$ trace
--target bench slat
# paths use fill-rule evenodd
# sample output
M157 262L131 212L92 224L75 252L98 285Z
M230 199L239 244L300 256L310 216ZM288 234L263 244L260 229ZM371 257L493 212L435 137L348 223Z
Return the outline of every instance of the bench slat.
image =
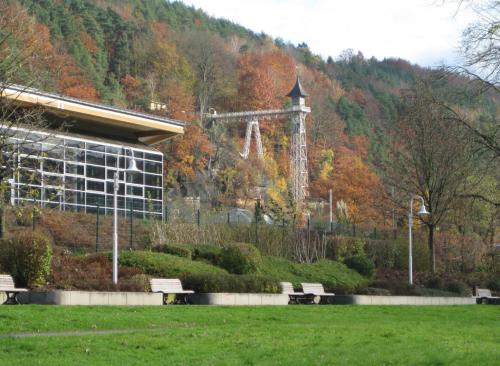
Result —
M24 292L29 290L22 288L16 288L12 277L13 276L2 274L0 276L0 291Z
M281 288L282 288L282 292L283 294L294 295L302 295L305 293L299 292L295 292L292 283L288 282L280 282Z
M195 292L191 290L184 290L181 281L178 279L156 279L154 278L150 280L150 284L152 292L158 292L176 294L188 294Z
M318 283L301 283L304 294L309 294L321 296L334 296L334 294L332 293L325 293L324 289L322 284Z

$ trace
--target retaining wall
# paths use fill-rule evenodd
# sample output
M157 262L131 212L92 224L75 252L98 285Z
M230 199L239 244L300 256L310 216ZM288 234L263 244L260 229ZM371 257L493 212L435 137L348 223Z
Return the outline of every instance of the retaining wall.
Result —
M237 293L197 293L189 296L190 303L204 305L287 305L289 300L288 294L259 294Z
M473 297L435 297L413 296L383 296L361 295L338 295L331 298L331 304L356 305L469 305L476 304L476 299Z
M56 291L38 292L32 291L18 294L18 299L21 304L39 304L62 305L157 305L159 306L163 304L162 293L134 292L112 292L90 291L70 291L54 290Z

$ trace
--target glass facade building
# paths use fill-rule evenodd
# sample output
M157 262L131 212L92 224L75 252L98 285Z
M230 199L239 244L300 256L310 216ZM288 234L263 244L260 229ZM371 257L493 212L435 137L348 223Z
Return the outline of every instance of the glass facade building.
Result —
M11 188L11 202L15 204L38 203L43 207L90 213L98 212L109 215L113 214L114 173L119 171L118 210L121 215L129 215L132 211L135 217L161 219L163 212L163 154L146 146L134 145L122 145L118 142L71 135L30 131L15 129L8 138L12 148L9 153L13 154L17 165L10 180ZM125 170L133 156L141 173L127 174Z

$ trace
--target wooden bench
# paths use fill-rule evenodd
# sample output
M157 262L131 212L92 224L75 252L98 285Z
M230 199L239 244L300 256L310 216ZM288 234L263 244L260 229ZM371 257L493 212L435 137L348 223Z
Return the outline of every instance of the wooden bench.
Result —
M280 282L280 285L282 290L282 294L287 294L289 297L289 304L298 304L303 302L305 297L305 296L303 292L295 292L292 283L288 282Z
M488 289L483 289L477 288L476 291L476 303L479 304L500 304L500 298L492 295L491 291Z
M164 279L154 278L150 280L150 284L152 292L159 292L163 294L163 304L167 304L167 298L169 294L174 294L175 298L173 303L176 304L181 303L188 304L188 295L194 293L194 291L188 290L184 290L181 283L180 279Z
M0 290L6 293L7 297L6 301L2 304L11 305L19 304L17 297L18 292L25 292L29 289L19 288L15 288L15 285L13 279L10 275L0 274Z
M303 292L305 296L312 298L312 303L318 304L321 303L327 303L329 298L330 298L336 295L333 293L327 293L325 292L322 284L318 283L301 283Z

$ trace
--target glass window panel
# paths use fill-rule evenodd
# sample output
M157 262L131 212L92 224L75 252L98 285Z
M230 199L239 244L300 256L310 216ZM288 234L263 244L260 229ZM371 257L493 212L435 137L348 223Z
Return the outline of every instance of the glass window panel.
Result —
M145 195L146 199L156 199L161 200L162 198L162 190L158 188L155 188L145 187Z
M58 190L57 189L49 188L44 188L44 197L43 195L44 200L54 202L59 202L60 198L60 195Z
M108 169L107 172L107 179L112 180L114 180L114 173L117 171L115 170ZM124 173L122 170L120 173L119 171L119 180L122 181L123 181Z
M145 169L144 169L146 173L150 173L161 174L162 172L162 164L158 162L152 162L146 161L144 162L145 166Z
M70 203L77 203L77 193L79 193L75 191L65 190L64 196L65 202Z
M99 152L87 151L86 154L86 158L87 158L86 162L92 164L101 165L105 165L105 157L104 153Z
M47 137L40 134L33 132L26 133L28 134L23 133L22 137L27 139L25 140L38 141L39 141ZM19 132L18 135L20 135Z
M116 167L117 163L117 157L112 155L106 155L106 165L109 167Z
M44 144L44 156L59 159L63 159L64 157L64 149L62 146L58 145L48 145Z
M157 161L162 161L162 156L161 154L145 153L145 159Z
M19 172L19 176L18 181L23 184L41 185L41 173L38 171L30 171L22 169L20 169Z
M144 157L144 153L140 151L133 150L133 155L135 159L143 159Z
M85 147L85 143L82 141L67 139L65 139L65 146L71 147L84 149Z
M44 159L43 162L43 171L46 172L62 174L64 171L64 165L63 161L60 161L48 159Z
M110 194L114 194L113 188L114 184L115 183L111 182L107 181L106 184L107 193ZM124 185L123 183L119 183L118 190L118 195L124 195L125 189Z
M162 183L162 176L158 176L147 174L145 176L145 184L151 186L161 187Z
M80 175L84 175L84 165L80 165L71 163L66 163L66 173L69 174Z
M106 153L115 154L119 154L120 152L120 148L112 146L106 146Z
M40 160L39 160L35 157L23 157L20 159L20 163L21 167L23 167L31 169L40 169Z
M105 174L105 169L104 167L100 167L89 165L87 165L86 168L86 176L89 178L105 179L106 175Z
M28 155L39 156L42 150L42 145L39 143L31 143L20 141L19 146L19 152Z
M105 146L101 144L99 144L87 143L87 149L90 150L94 151L103 152L105 151Z
M144 200L135 198L134 199L128 198L127 199L127 210L131 211L130 210L130 209L143 211L144 209ZM130 215L130 212L127 214Z
M44 181L44 185L60 187L64 186L63 185L63 176L51 175L45 175L45 173L43 177Z
M68 189L73 189L85 191L85 179L83 178L66 176L65 179L65 188Z
M161 213L162 211L162 203L160 202L152 202L152 205L148 205L148 206L152 206L153 210L153 212L156 212Z
M28 200L39 199L40 197L40 188L33 187L27 186L20 186L18 193L20 198L24 198Z
M104 192L104 182L102 181L97 181L87 180L87 190L95 191L99 191Z
M104 195L97 194L91 193L87 193L87 199L86 204L88 205L92 205L96 206L98 203L101 207L102 206L105 204L106 196Z
M142 184L140 185L144 184L143 178L143 174L141 173L127 173L126 175L126 179L127 183Z
M141 186L132 186L128 185L127 188L127 195L141 196L142 198L143 194L143 187Z

